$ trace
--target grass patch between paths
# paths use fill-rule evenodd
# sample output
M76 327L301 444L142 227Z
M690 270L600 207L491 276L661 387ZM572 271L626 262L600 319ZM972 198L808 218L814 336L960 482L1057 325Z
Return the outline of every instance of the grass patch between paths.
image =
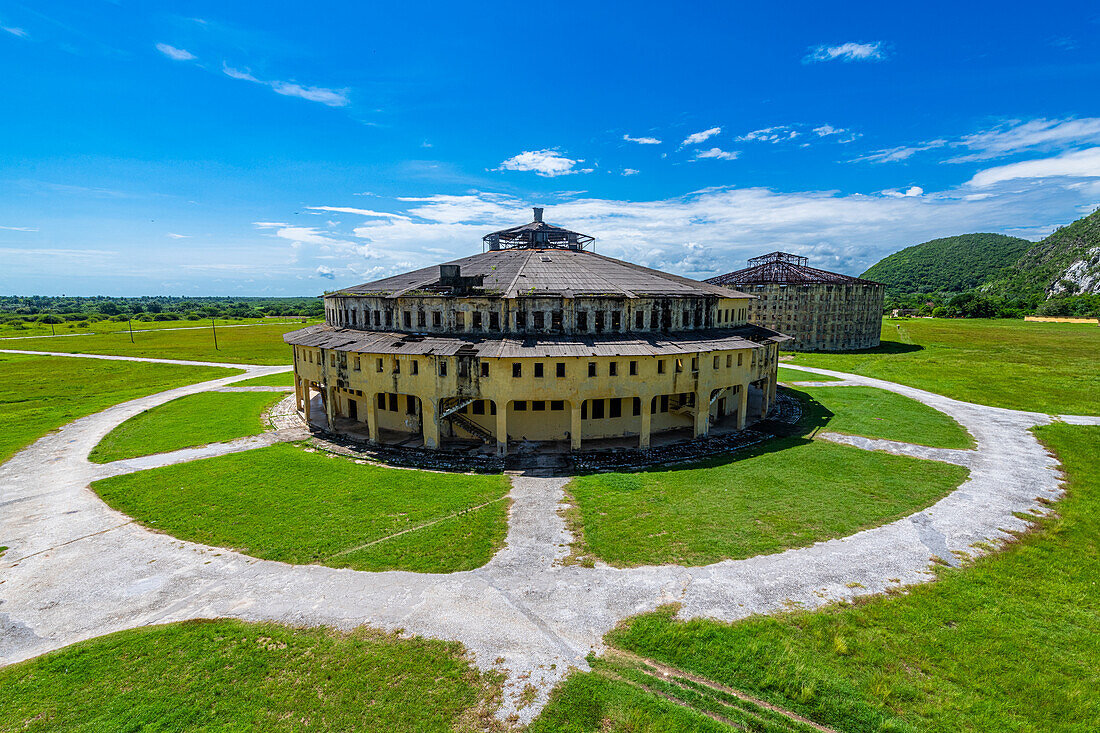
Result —
M4 416L4 429L0 431L0 462L6 461L17 451L64 424L122 402L193 383L240 374L239 370L214 367L201 367L63 357L0 354L0 409Z
M821 430L951 449L969 449L975 446L974 440L964 428L948 415L918 401L893 392L870 387L854 386L824 387L800 387L792 393L800 397L807 412L807 422L819 425Z
M282 386L293 387L294 373L287 371L253 378L233 383L233 386Z
M842 381L834 377L779 366L778 371L778 381L782 383L801 382L805 381L822 382Z
M954 465L868 451L841 445L792 437L772 441L760 448L739 452L730 459L716 459L688 468L620 473L602 473L576 477L567 488L575 505L568 516L580 542L574 553L583 556L590 554L612 565L675 564L694 566L776 552L850 534L900 518L931 504L954 489L968 476L966 469Z
M818 611L752 618L732 624L700 620L674 621L671 608L636 618L608 635L610 644L740 690L849 733L899 731L944 733L997 731L1094 732L1100 710L1100 560L1100 428L1056 424L1036 428L1036 435L1056 452L1068 475L1067 496L1055 506L1056 514L1043 519L1008 548L960 569L940 568L937 582L910 588L905 595L871 598ZM713 730L700 714L683 726L671 722L688 713L604 676L573 675L556 693L532 731L663 730Z
M89 457L92 462L103 463L225 441L260 434L267 427L261 417L263 412L285 397L282 393L260 392L205 392L182 397L144 411L117 426L94 448Z
M506 532L509 482L505 476L446 474L379 467L285 444L110 478L93 483L93 489L110 505L149 527L181 539L231 548L256 557L293 563L311 563L362 570L405 570L440 573L472 569L484 565L503 544Z
M363 629L346 634L327 628L297 629L270 623L251 624L233 620L187 622L125 631L81 643L0 670L0 731L180 731L184 730L281 731L417 731L486 730L493 726L491 713L501 694L496 675L482 675L467 662L461 644L392 635Z

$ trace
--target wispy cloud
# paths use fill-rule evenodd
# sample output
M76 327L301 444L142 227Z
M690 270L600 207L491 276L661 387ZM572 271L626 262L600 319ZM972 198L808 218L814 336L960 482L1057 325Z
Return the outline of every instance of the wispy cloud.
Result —
M24 232L37 232L40 230L36 227L14 226L6 226L0 225L0 229L4 230Z
M876 61L885 59L886 55L883 42L878 41L869 43L848 42L837 45L823 45L812 47L803 59L803 63L813 63L840 60L845 62L862 61Z
M310 86L304 86L294 82L280 81L267 81L259 79L249 71L235 68L223 63L222 73L232 78L257 83L268 87L280 95L297 97L335 107L343 107L350 104L349 89L334 89Z
M321 265L316 268L315 274L319 277L331 280L335 279L335 271L331 268L327 266Z
M174 239L190 238L190 235L184 235L176 233L167 233L167 237Z
M812 130L819 138L836 137L836 142L843 144L851 143L862 135L847 128L836 128L829 124L825 124L814 128Z
M197 56L184 49L179 48L163 43L157 43L155 47L159 51L164 55L174 60L180 61L193 60Z
M629 168L624 168L622 172L622 176L630 176L639 174L641 172L637 169Z
M1019 179L1042 179L1058 177L1089 178L1100 178L1100 146L1082 150L1067 152L1057 156L1020 162L991 168L980 171L971 178L967 185L983 188L1007 181Z
M743 142L761 142L776 143L793 140L802 134L792 126L788 125L780 125L760 129L749 132L737 137L736 140Z
M1100 117L1055 119L1009 120L988 129L950 139L943 138L880 150L855 158L852 162L865 162L880 163L906 160L918 153L935 149L944 148L967 152L948 158L942 162L961 163L988 160L1031 152L1049 152L1070 146L1100 143Z
M409 219L404 215L387 212L382 212L366 209L350 207L318 206L308 206L304 208L311 210L352 214L370 217L379 217L401 219Z
M715 147L708 150L700 150L695 153L695 159L701 159L734 160L739 157L740 151L725 151Z
M571 159L552 149L544 149L535 151L525 151L503 161L496 170L523 171L529 171L544 177L554 177L592 171L590 169L576 169L577 164L584 163L583 159Z
M647 145L652 145L661 144L661 140L654 137L632 137L625 133L622 138L624 141Z
M10 34L20 38L28 38L29 34L25 29L18 27L0 26L0 28Z
M948 144L947 140L939 139L918 145L908 146L901 146L880 150L855 158L850 162L865 162L878 163L895 162L905 160L920 152L935 148L943 147Z
M681 146L695 145L703 142L721 132L721 127L714 127L698 132L694 133L685 138L681 144Z
M951 145L968 149L975 152L954 158L949 162L965 162L991 159L1028 151L1052 150L1061 146L1100 142L1100 118L1088 118L1048 119L1040 118L1028 121L1014 120L1008 121L991 129L964 136Z

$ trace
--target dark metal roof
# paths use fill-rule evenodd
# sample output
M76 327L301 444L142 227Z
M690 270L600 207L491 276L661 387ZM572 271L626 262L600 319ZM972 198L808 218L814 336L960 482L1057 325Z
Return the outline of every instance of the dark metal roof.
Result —
M757 348L765 341L783 342L791 337L767 328L751 325L730 329L718 329L670 334L629 334L586 337L576 336L504 337L493 339L412 334L344 329L320 324L284 334L284 341L290 344L352 352L377 354L454 356L461 351L462 355L492 358L635 356L678 355L706 351Z
M531 223L494 232L483 237L483 241L490 250L505 248L561 248L582 249L594 241L593 237L548 224L542 220L543 208L534 207L534 219Z
M488 251L443 264L458 266L461 278L483 277L474 294L507 298L530 296L587 297L754 297L727 288L666 273L584 250L553 248L514 248ZM437 265L330 293L327 297L366 295L394 298L403 295L424 294L451 295L460 294L448 288L448 280L441 276L441 266ZM461 295L471 294L467 288Z
M708 283L724 286L738 286L772 284L789 284L794 285L815 284L866 285L882 285L877 282L823 270L807 266L808 258L781 252L775 252L748 260L750 267L708 279Z

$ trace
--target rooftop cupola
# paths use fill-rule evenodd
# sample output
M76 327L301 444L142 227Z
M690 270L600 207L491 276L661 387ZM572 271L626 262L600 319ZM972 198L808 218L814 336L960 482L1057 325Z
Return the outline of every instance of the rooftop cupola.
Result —
M533 207L534 218L531 223L491 233L483 237L483 242L490 251L505 249L547 249L552 248L582 250L594 241L593 237L548 224L543 221L543 207Z

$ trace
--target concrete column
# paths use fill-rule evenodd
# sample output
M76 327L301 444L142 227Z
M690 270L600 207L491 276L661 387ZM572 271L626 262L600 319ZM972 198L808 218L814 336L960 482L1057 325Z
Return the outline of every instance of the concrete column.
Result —
M304 414L307 427L310 423L311 417L311 383L309 380L305 380L303 384L304 400Z
M641 421L639 435L639 448L644 450L650 448L651 434L651 398L642 398L641 415Z
M334 387L325 385L325 407L329 430L335 431L336 401L336 391Z
M694 437L706 437L709 433L709 414L710 410L709 401L709 390L704 392L695 392L695 399L694 432Z
M436 405L434 400L421 398L421 418L424 443L425 447L436 450L439 446L440 436L440 430L437 418L437 412Z
M581 437L582 430L581 411L581 401L570 401L570 446L571 450L580 450L582 444Z
M759 418L763 419L766 415L768 410L768 386L766 380L764 384L761 388L762 395L761 399L760 412Z
M377 443L381 442L380 437L377 410L377 393L365 393L365 406L366 414L365 418L367 423L369 439Z
M747 384L742 384L737 386L738 394L737 420L736 425L738 430L745 430L747 419L747 401L748 393Z
M507 443L508 439L507 428L507 417L508 401L502 401L497 405L496 424L497 454L502 456L507 454Z
M302 380L295 372L294 379L295 407L297 411L301 411L303 409L302 402Z

